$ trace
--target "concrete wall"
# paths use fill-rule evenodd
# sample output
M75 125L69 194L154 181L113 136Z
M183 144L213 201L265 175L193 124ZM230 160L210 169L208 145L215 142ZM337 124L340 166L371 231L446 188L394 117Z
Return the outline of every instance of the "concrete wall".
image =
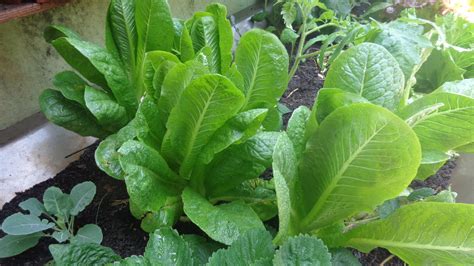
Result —
M34 114L39 111L38 98L42 90L51 86L51 80L55 73L69 68L50 45L43 40L42 34L45 27L51 24L61 24L73 29L87 40L100 44L104 44L104 26L106 10L109 2L108 0L72 0L69 4L55 9L40 13L31 16L10 21L0 25L0 131ZM195 10L202 10L209 3L217 1L203 0L169 0L172 11L175 17L185 18L190 16ZM258 1L256 0L219 0L228 7L230 13L235 13Z

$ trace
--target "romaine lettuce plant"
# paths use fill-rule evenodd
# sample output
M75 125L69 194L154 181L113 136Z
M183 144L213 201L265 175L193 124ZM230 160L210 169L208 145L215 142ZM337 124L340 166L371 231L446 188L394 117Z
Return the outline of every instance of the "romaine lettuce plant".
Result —
M0 259L17 255L37 245L39 240L44 237L54 238L59 243L69 242L69 244L63 245L50 244L50 249L54 255L53 251L59 249L66 250L72 245L80 246L85 244L92 246L99 245L102 241L102 230L96 224L87 224L83 226L76 231L74 221L76 216L88 206L92 201L96 192L96 187L92 182L88 181L79 184L74 187L69 194L64 193L57 187L49 187L43 194L43 204L35 198L31 198L20 203L19 205L24 211L28 211L28 214L18 212L6 218L1 225L1 230L7 234L0 239Z
M414 191L400 207L389 200L400 195L417 175L423 178L426 167L431 167L436 160L446 161L448 151L474 142L474 101L469 80L447 83L433 93L413 101L408 99L403 72L395 58L382 46L371 43L363 43L344 52L336 59L330 68L323 88L319 93L312 111L303 106L295 111L289 122L287 132L280 136L273 155L273 172L279 212L279 231L274 241L281 244L289 237L304 233L310 233L319 237L330 247L353 247L367 252L376 247L383 247L412 265L435 264L471 264L474 260L474 251L472 230L474 206L467 204L453 204L454 196L448 191L434 198L431 191ZM365 212L374 213L365 220L352 219Z
M96 161L100 168L113 177L125 180L130 199L130 207L134 216L142 220L142 229L151 232L162 225L173 225L183 213L214 239L229 245L240 233L253 228L264 228L261 219L265 220L277 215L272 182L257 178L270 166L274 145L279 133L265 130L279 129L280 121L276 106L279 97L284 93L288 80L288 56L286 50L275 35L262 30L255 29L243 34L232 58L232 46L233 38L230 24L226 17L226 9L223 5L212 4L203 12L199 12L183 24L183 31L189 31L194 57L183 63L171 57L150 58L156 72L152 74L153 92L147 91L133 120L119 131L105 139L96 150ZM221 226L224 221L228 226Z
M81 40L80 36L72 31L61 26L50 26L45 30L44 37L76 72L70 71L61 72L54 76L53 83L56 89L47 89L40 95L40 106L42 111L51 122L84 136L94 136L100 138L104 138L111 134L115 133L133 119L144 92L153 90L153 78L155 62L161 58L171 59L177 62L189 60L193 55L189 34L183 26L183 21L172 19L167 1L163 0L147 0L141 1L119 0L112 0L109 7L106 24L106 48Z

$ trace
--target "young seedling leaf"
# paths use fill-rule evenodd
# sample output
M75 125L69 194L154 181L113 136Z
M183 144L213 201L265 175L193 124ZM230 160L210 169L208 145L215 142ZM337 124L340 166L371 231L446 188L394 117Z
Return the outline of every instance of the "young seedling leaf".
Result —
M70 196L70 197L73 203L73 207L70 212L71 215L76 215L80 212L84 210L86 206L88 206L92 201L96 193L96 187L94 183L90 181L88 181L75 185L71 191Z
M103 236L101 228L95 224L86 224L78 230L75 236L71 239L71 243L81 244L92 243L99 244L102 242Z
M42 233L38 232L33 234L25 235L7 235L1 238L0 239L0 258L5 258L14 256L19 254L33 247L38 244L39 239L45 235Z
M21 208L24 210L28 210L31 215L39 216L43 213L46 213L46 210L44 206L38 199L34 198L30 198L20 203L19 206Z
M57 241L60 243L62 243L69 239L70 235L69 231L67 230L60 230L62 231L57 231L53 232L52 237Z
M37 216L33 215L27 215L20 213L15 213L4 220L2 224L2 230L6 233L10 235L27 235L46 230L54 227L54 223L50 223L41 221Z

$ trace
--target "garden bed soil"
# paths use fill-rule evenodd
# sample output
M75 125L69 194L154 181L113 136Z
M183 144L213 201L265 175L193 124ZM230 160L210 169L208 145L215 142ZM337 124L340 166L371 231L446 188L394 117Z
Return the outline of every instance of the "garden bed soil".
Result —
M44 192L49 186L57 186L67 193L77 184L86 181L93 181L97 187L97 193L92 203L76 219L78 227L90 223L96 223L102 228L104 237L102 244L111 248L123 257L139 254L143 254L148 238L147 234L140 229L140 222L130 214L128 206L128 196L123 181L115 180L99 170L94 161L94 152L97 146L97 142L85 150L79 160L72 163L53 178L38 184L23 192L17 193L16 197L4 205L0 213L0 222L8 216L22 210L18 207L19 203L31 197L35 197L41 200ZM322 87L323 77L319 73L314 61L310 60L302 63L281 100L291 111L301 105L311 108L318 90ZM6 259L0 259L0 265L43 265L52 259L48 250L48 244L55 242L50 239L42 239L37 246L17 256ZM448 187L451 172L455 165L454 161L447 163L436 175L424 181L414 181L413 187L427 186L439 191ZM389 257L390 253L383 249L377 249L368 254L364 254L354 250L353 252L364 265L378 265ZM178 223L176 227L180 233L200 233L199 229L190 223ZM393 256L385 265L405 265L402 261ZM291 114L286 114L284 118L285 124ZM0 230L0 238L4 235Z

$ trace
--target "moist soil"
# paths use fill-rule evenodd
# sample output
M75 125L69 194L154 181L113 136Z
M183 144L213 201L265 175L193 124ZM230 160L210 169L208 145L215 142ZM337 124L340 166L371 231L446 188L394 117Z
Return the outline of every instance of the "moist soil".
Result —
M0 212L0 222L8 216L21 210L17 204L33 196L41 201L44 191L51 186L57 186L67 193L77 184L86 181L93 181L97 187L97 193L92 203L76 219L77 228L85 224L94 223L102 228L104 237L102 245L109 247L123 257L139 254L143 254L149 235L140 229L140 222L130 214L128 206L128 196L123 181L115 180L99 170L94 161L94 152L98 144L96 143L86 149L79 159L71 164L53 178L38 184L23 192L17 193L15 198L4 205ZM311 108L318 90L322 87L324 77L320 73L314 61L308 60L302 63L289 85L288 89L280 101L290 109L294 110L301 104ZM42 265L52 260L47 246L55 241L45 238L40 240L37 246L17 256L6 259L0 259L0 265ZM455 161L450 161L435 175L424 181L413 181L412 188L429 187L439 191L448 187L452 170L455 166ZM398 257L392 257L388 251L383 249L377 249L368 254L361 253L355 250L353 252L363 265L378 265L388 258L391 259L383 265L405 265ZM175 226L180 233L192 233L203 234L194 224L180 222ZM285 125L291 114L287 113L284 117ZM5 236L0 230L0 237ZM271 175L270 171L266 174Z

